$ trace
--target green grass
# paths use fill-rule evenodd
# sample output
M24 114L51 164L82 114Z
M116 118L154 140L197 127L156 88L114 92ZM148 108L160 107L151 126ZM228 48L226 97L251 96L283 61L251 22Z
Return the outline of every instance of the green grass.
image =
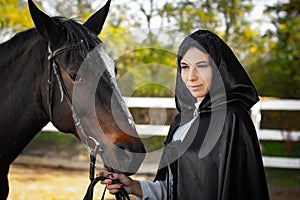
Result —
M142 138L142 140L145 146L147 152L151 152L159 149L163 147L164 146L163 142L165 141L166 137L164 136L151 136L153 137L146 138Z
M284 141L285 142L279 141L261 141L261 145L263 146L263 155L267 156L271 156L290 157L300 157L300 142Z
M40 143L57 144L61 144L70 145L76 143L74 142L78 142L78 140L74 135L57 132L46 131L42 131L31 141L34 143ZM144 144L147 151L147 152L151 152L161 148L164 146L163 141L164 143L166 137L164 136L151 136L153 137L142 138L142 140Z
M78 140L74 135L57 132L46 131L42 131L34 138L32 142L36 143L40 143L59 144L64 144L68 145L73 144L76 142L78 142ZM142 138L142 140L144 144L147 151L148 152L154 151L163 147L164 146L163 142L164 142L166 137L164 136L151 136L153 137Z
M43 131L36 135L32 142L44 143L57 144L66 144L68 145L73 144L79 140L73 135L72 134L68 134L57 132L45 131Z
M266 175L268 184L275 185L289 186L296 185L300 185L300 169L285 169L269 168L265 168Z

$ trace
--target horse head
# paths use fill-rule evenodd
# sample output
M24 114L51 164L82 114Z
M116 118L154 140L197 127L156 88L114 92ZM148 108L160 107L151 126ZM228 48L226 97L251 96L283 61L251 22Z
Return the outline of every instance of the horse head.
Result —
M85 23L81 24L73 20L60 17L51 17L43 12L30 0L28 1L31 16L38 31L47 44L49 56L48 85L42 92L43 105L45 112L49 119L59 131L76 134L89 150L96 150L101 157L106 167L110 170L127 173L132 173L136 172L144 158L145 149L135 129L131 115L122 98L119 90L117 86L114 62L104 51L103 43L97 36L101 31L109 10L110 0L98 11L89 18Z

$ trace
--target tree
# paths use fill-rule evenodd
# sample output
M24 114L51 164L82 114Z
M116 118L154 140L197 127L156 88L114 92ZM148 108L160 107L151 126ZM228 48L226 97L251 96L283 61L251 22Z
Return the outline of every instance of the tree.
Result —
M140 47L151 46L152 48L136 51L127 54L118 60L118 67L124 70L123 66L139 66L143 64L147 64L146 60L150 60L154 63L171 66L175 71L176 67L176 54L177 48L183 37L199 28L211 30L218 33L222 38L228 42L242 60L245 66L249 65L254 59L250 56L253 52L253 46L259 46L259 32L250 28L249 15L253 8L252 1L243 2L236 0L208 0L204 1L188 0L175 0L158 1L150 0L146 2L139 0L131 0L118 4L126 7L129 5L135 5L135 14L125 18L137 27L146 27L142 33L147 35L142 42L136 42L135 45L136 48ZM166 60L166 56L171 56L172 62L167 63L162 59ZM167 40L161 40L160 38L161 33L167 35ZM152 66L150 74L157 74L156 68ZM161 49L167 50L168 54L162 54ZM255 52L263 50L256 47ZM135 78L139 77L139 74L135 74ZM136 57L141 55L141 60ZM137 23L132 23L135 19ZM121 48L119 46L115 48ZM155 28L156 32L153 31Z
M176 70L176 55L177 49L183 37L197 29L209 29L219 34L232 48L253 79L258 88L261 95L268 95L286 97L294 97L299 92L299 72L297 66L299 51L299 15L299 7L296 0L268 8L267 14L274 17L273 22L276 31L269 30L262 38L260 32L251 27L252 20L251 13L254 6L251 0L246 1L232 0L153 0L146 1L140 0L125 0L123 1L112 1L110 12L104 29L100 37L106 45L107 51L116 61L119 73L118 79L129 71L133 72L135 67L152 64L147 70L147 76L156 77L159 72L159 67L155 67L153 64L167 66ZM33 26L27 8L27 0L0 0L0 31L3 35L9 32L15 32ZM96 8L94 1L88 0L62 1L63 0L49 1L35 0L45 8L54 8L50 13L54 15L62 15L84 21ZM145 91L143 95L152 95L151 91L161 90L151 86L151 90ZM130 77L133 82L141 76L140 71ZM165 93L154 92L153 95L170 95L168 90L162 89ZM106 0L98 2L104 4ZM174 77L169 76L172 81ZM294 85L288 88L287 85ZM267 76L269 81L265 81Z
M269 30L265 36L266 37L270 37L273 42L269 43L268 50L269 48L268 55L264 54L260 57L255 65L251 66L250 72L257 87L260 94L264 96L274 96L284 98L300 98L300 69L299 65L300 53L300 6L298 0L292 0L287 3L281 3L268 7L265 12L274 17L272 20L275 30Z
M32 21L27 13L27 8L26 4L22 1L16 0L0 0L0 41L3 41L9 37L7 36L9 36L18 31L20 31L27 28L32 27Z
M6 39L14 33L33 27L33 23L31 19L30 15L28 11L27 0L0 0L0 35L2 39L0 39L1 42ZM80 20L84 20L93 12L92 5L93 0L87 0L65 1L60 0L52 1L46 1L36 0L35 2L43 7L55 8L50 11L44 11L48 13L53 13L53 15L57 15L69 17L73 17L75 16Z
M46 5L46 4L50 5L48 7L54 8L53 9L55 15L70 17L70 18L74 17L79 20L85 21L85 19L87 19L94 10L93 10L92 6L95 1L91 0L74 0L70 1L62 0L57 0L53 1L47 0L49 1L43 1L42 5Z

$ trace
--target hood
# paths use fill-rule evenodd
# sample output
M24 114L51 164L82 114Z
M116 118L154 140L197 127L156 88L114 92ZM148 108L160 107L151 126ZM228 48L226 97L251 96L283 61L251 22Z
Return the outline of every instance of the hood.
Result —
M213 77L211 87L208 95L204 98L199 107L200 111L208 111L219 107L232 101L238 101L248 110L259 100L257 92L252 82L239 61L227 44L215 34L207 30L198 30L184 39L179 48L177 59L177 72L175 94L176 105L179 112L186 112L195 108L196 98L194 98L185 85L181 77L180 61L189 48L193 47L197 48L203 52L208 54L210 58L210 63L213 69Z

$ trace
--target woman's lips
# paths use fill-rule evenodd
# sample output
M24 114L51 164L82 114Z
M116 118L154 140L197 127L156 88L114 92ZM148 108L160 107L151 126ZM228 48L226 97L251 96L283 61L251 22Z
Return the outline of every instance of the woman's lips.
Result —
M203 85L202 84L200 85L194 85L188 87L193 91L200 90L201 89Z

